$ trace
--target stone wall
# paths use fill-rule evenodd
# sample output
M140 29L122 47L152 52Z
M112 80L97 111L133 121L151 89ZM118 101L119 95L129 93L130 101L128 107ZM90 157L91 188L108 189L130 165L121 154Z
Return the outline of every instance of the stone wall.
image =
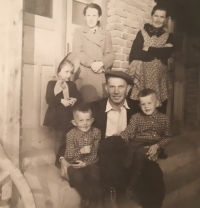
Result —
M126 70L128 67L128 56L129 56L133 40L134 40L138 31L142 28L145 23L150 22L151 16L151 11L153 6L155 5L154 0L108 0L108 7L107 30L111 32L113 46L115 53L115 60L114 64L113 69L120 70Z

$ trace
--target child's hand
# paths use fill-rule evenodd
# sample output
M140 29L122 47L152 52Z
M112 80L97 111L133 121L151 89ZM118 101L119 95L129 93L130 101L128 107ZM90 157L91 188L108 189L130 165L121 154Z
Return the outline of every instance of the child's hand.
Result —
M168 43L163 46L165 47L172 47L174 46L170 43Z
M158 154L156 152L156 154L149 156L148 159L152 161L156 161L158 158Z
M61 99L61 103L66 107L70 105L71 105L70 102L70 100Z
M72 107L77 101L77 99L75 98L69 98L69 102Z
M153 144L155 145L150 146L148 151L147 154L147 155L152 156L156 154L159 147L157 144Z
M91 145L87 145L89 146L85 146L80 149L81 154L87 154L91 152Z
M77 169L82 168L86 166L86 163L80 160L75 161L79 163L77 164L71 164L73 168Z
M148 51L149 47L147 46L143 47L144 52L145 51Z

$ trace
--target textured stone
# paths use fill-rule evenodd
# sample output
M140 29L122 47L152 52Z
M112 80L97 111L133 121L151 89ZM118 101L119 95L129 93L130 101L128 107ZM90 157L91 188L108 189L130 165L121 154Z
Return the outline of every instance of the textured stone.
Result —
M139 30L137 29L135 29L128 27L126 29L127 34L128 33L133 34L137 34Z
M124 33L122 38L126 40L130 40L133 41L135 39L136 35L135 35Z
M107 18L108 23L117 22L121 22L121 17L117 15L114 15Z
M126 55L122 54L119 54L115 53L115 59L118 60L125 61L126 59Z
M122 17L127 17L127 12L125 11L121 8L116 8L115 10L116 14Z
M140 8L139 9L146 12L149 11L149 7L145 4L141 3L138 2L138 7L136 8Z
M127 8L128 4L120 0L110 0L112 1L108 2L108 9L115 8L116 7L120 8L125 9Z
M132 49L125 47L122 48L122 53L125 54L129 55L130 54L130 50Z
M138 28L138 22L127 19L128 18L123 18L123 20L122 21L125 26L128 26L134 28Z
M116 53L120 53L121 51L121 46L114 45L113 48L114 52Z
M130 68L129 67L129 63L126 61L125 61L121 63L121 68L126 69Z
M125 43L125 45L127 48L131 48L133 43L132 41L128 41L128 39Z
M120 38L112 38L112 44L115 45L124 46L125 44L125 40L124 40Z
M112 38L117 37L121 38L122 36L122 32L117 30L114 30L110 31L110 33Z
M120 68L120 64L121 62L117 60L115 60L113 66L113 68Z
M111 23L107 24L106 28L108 31L113 30L118 30L124 32L125 30L125 26L119 23L113 22L115 23Z
M140 22L141 23L143 19L137 15L131 13L127 13L127 18L131 20Z

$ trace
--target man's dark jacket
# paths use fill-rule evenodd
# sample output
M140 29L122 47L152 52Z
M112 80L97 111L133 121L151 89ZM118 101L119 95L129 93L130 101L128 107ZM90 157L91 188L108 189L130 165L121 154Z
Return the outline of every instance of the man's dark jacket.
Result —
M90 105L93 113L94 121L94 126L100 129L102 137L103 140L105 137L107 122L107 113L105 112L108 99L109 98L105 98L98 101L91 102ZM135 101L127 98L127 103L130 109L127 109L127 124L128 124L130 120L132 115L136 113L140 110L138 103L138 101ZM59 162L59 158L62 156L64 156L65 150L65 145L63 145L59 150L57 155L56 158L56 163L58 166Z
M99 101L96 101L91 103L91 107L93 112L94 122L94 126L100 129L101 131L102 139L106 138L105 137L107 122L107 113L105 112L108 99L109 98L105 98ZM127 98L127 103L130 109L127 109L127 124L128 124L130 120L132 115L140 111L139 104L138 106L138 101L135 101Z

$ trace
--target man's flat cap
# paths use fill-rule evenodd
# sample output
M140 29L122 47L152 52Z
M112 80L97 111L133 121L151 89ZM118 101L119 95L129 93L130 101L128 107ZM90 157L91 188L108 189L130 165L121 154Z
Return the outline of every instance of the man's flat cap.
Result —
M105 77L116 77L124 79L127 83L129 85L133 85L133 80L130 75L122 71L108 71L105 73Z

